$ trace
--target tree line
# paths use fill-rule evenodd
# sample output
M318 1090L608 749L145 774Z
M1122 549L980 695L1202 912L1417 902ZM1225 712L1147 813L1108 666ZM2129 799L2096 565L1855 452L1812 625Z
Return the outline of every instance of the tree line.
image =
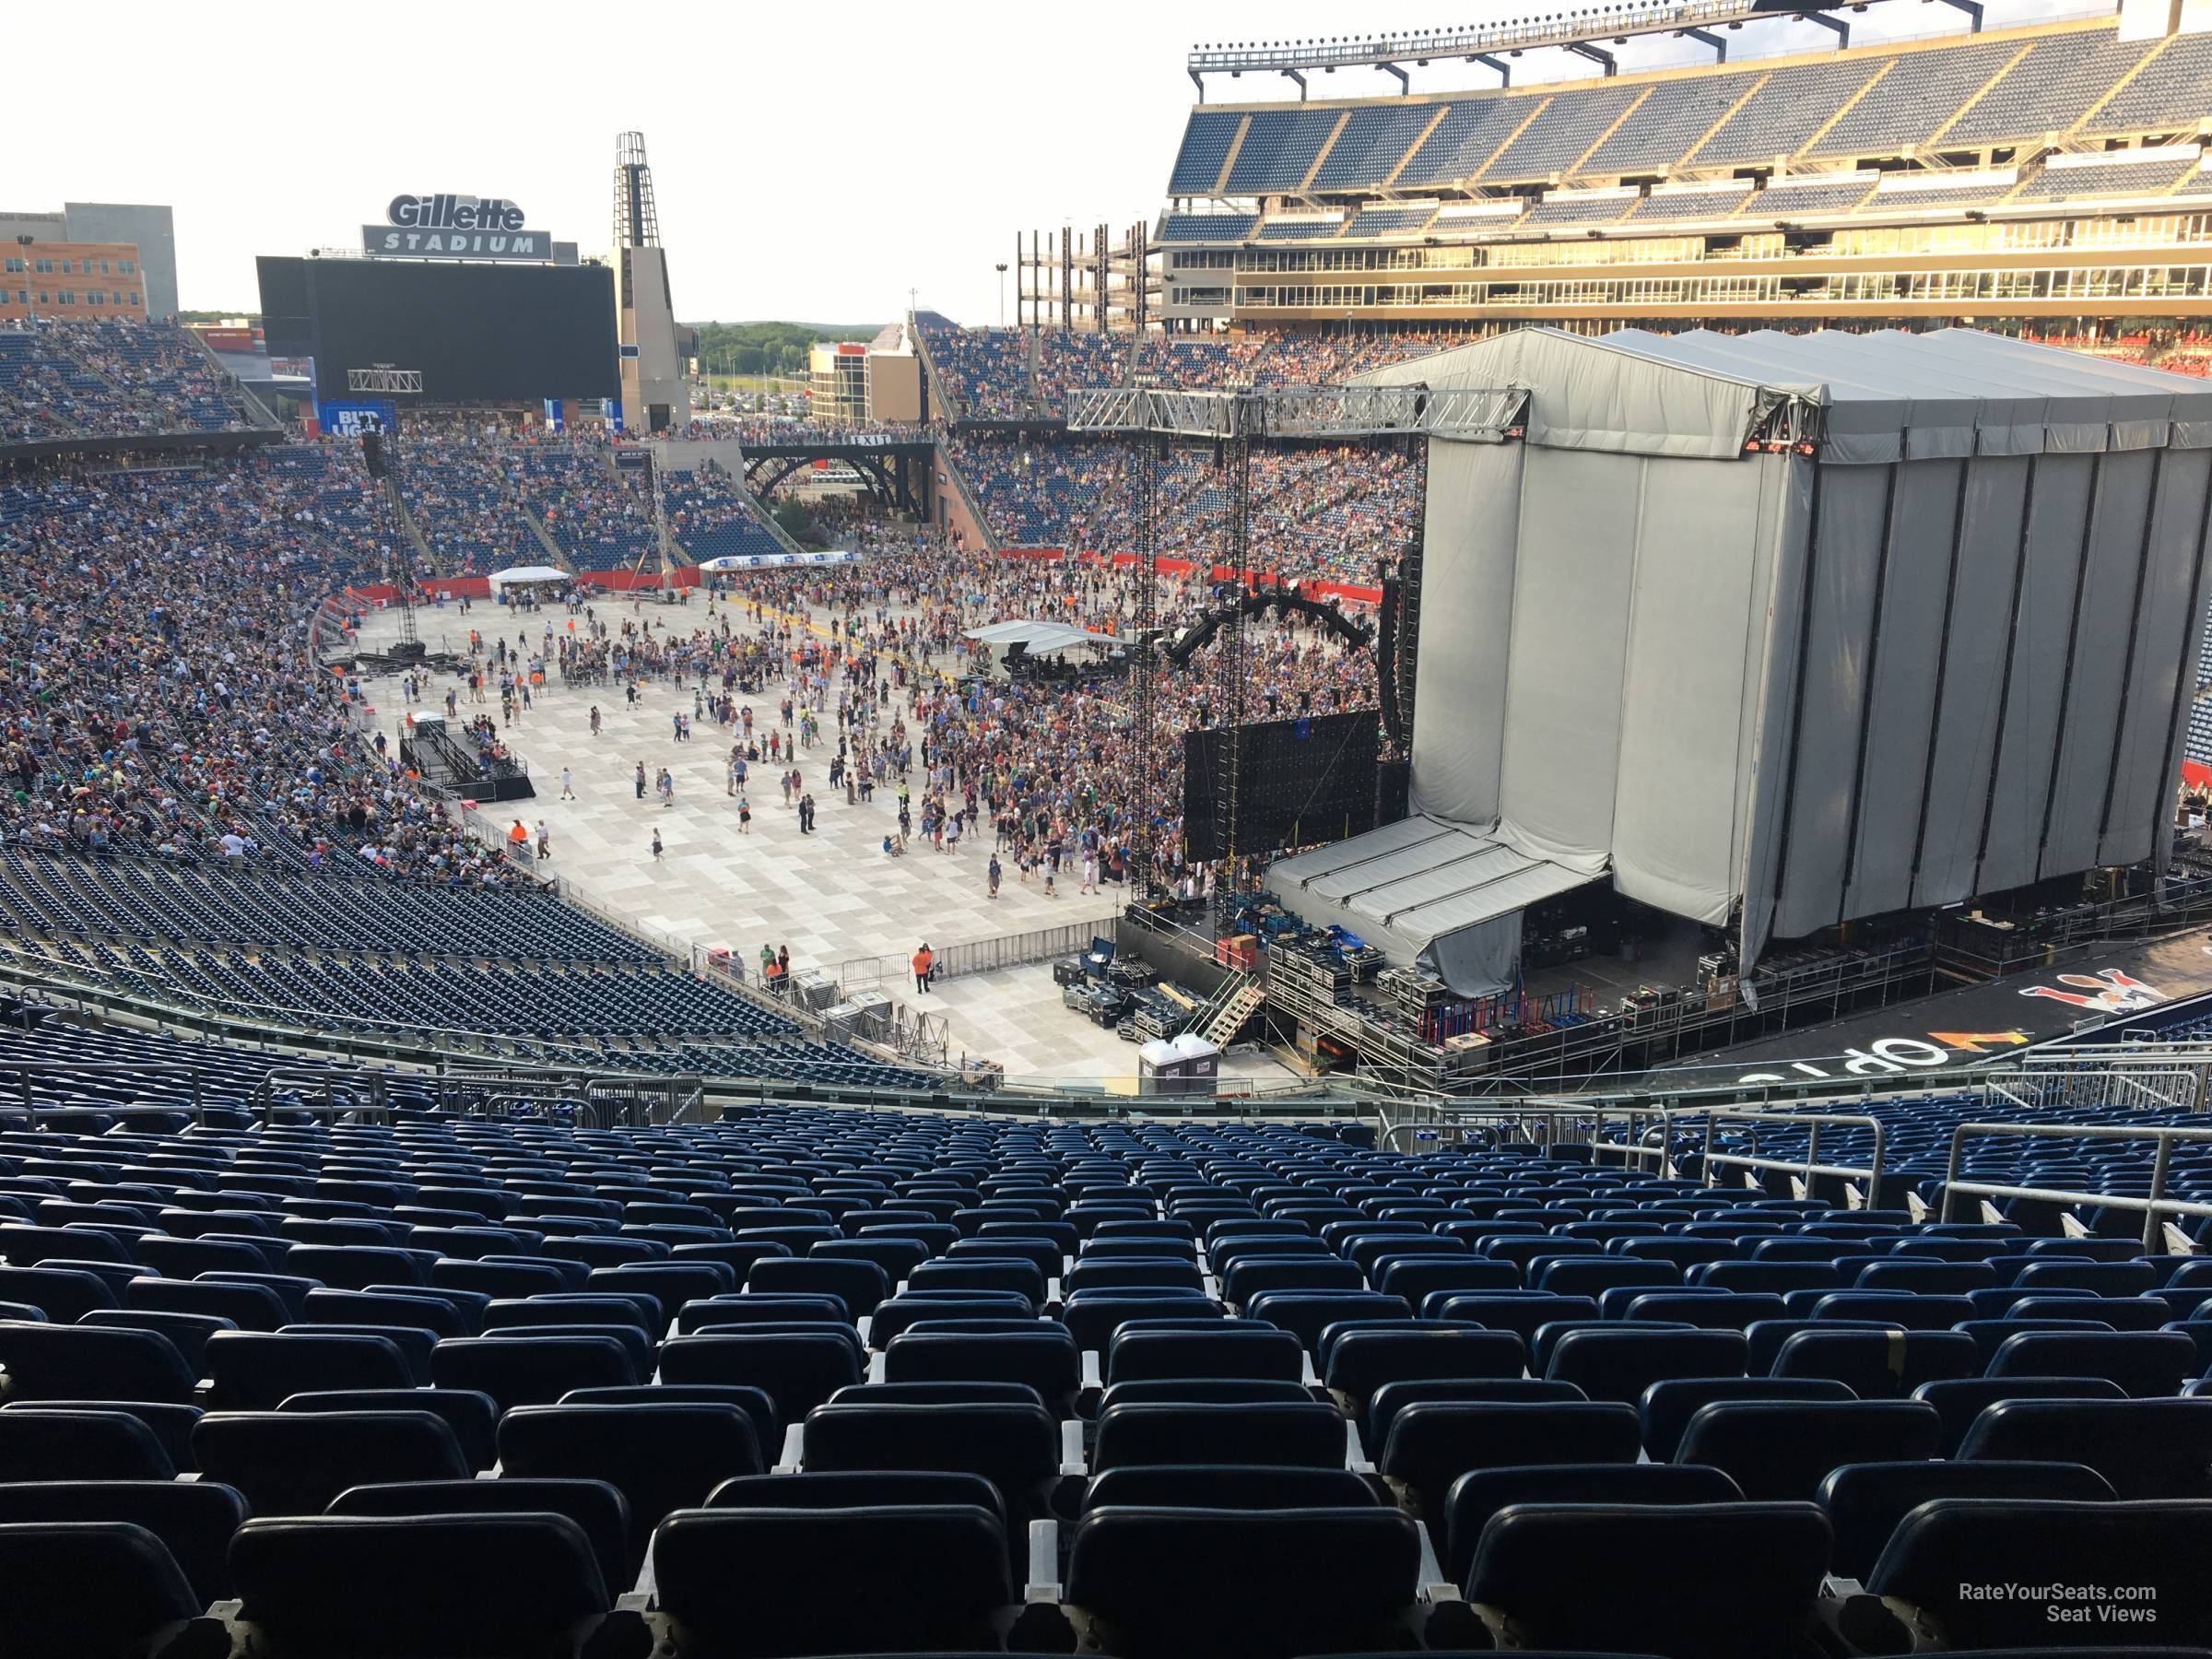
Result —
M775 322L731 324L710 322L697 324L699 338L698 356L702 371L747 374L797 374L806 372L809 346L818 341L866 341L878 331L874 327L837 327Z

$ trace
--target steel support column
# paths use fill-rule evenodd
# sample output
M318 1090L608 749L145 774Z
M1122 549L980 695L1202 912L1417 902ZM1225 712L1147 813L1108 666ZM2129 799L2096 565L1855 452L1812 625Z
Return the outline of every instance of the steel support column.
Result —
M1133 506L1137 530L1138 580L1130 671L1135 677L1132 779L1135 788L1128 841L1133 890L1138 901L1150 898L1161 885L1158 865L1161 850L1158 823L1162 806L1159 784L1164 770L1157 754L1159 651L1158 583L1159 471L1168 459L1166 440L1147 437L1139 441L1131 470Z

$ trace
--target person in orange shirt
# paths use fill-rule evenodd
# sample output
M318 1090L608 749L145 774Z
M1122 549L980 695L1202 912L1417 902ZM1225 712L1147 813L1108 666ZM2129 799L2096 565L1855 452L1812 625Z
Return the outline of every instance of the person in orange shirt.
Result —
M930 982L934 971L935 956L926 942L923 942L910 960L914 975L917 993L926 994L930 988Z
M530 833L519 818L514 821L507 838L512 853L526 853L530 841Z

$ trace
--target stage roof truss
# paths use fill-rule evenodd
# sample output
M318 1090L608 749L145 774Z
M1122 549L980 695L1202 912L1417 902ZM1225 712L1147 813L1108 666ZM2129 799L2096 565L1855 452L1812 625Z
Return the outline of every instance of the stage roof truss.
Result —
M1521 387L1432 388L1423 384L1281 386L1261 391L1192 392L1135 386L1070 392L1065 423L1070 433L1150 435L1218 441L1236 438L1340 439L1419 436L1498 443L1520 438L1524 430L1528 392Z

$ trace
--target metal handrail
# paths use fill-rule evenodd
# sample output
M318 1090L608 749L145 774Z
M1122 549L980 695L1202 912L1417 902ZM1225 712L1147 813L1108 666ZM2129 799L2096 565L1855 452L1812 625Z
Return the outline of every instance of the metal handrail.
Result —
M1938 1219L1953 1221L1959 1197L2009 1197L2068 1205L2085 1205L2145 1212L2142 1243L2147 1253L2154 1253L2161 1237L2162 1214L2212 1217L2212 1203L2166 1198L2172 1145L2177 1141L2212 1142L2212 1130L2173 1126L2072 1125L1971 1122L1954 1125ZM2156 1147L2149 1194L2141 1196L1959 1181L1959 1174L1967 1140L1975 1135L2068 1139L2150 1140Z
M1531 1136L1547 1147L1556 1143L1555 1126L1563 1122L1590 1124L1594 1135L1609 1121L1626 1121L1634 1140L1593 1140L1594 1147L1666 1168L1667 1143L1650 1145L1647 1136L1664 1126L1668 1114L1659 1106L1617 1104L1588 1104L1568 1101L1515 1102L1491 1106L1491 1110L1452 1110L1460 1102L1406 1101L1406 1115L1397 1115L1385 1100L1378 1143L1384 1151L1406 1150L1399 1142L1407 1134L1457 1124L1463 1135L1470 1126L1491 1134L1507 1123L1541 1125L1542 1135Z
M274 1126L278 1110L304 1112L335 1120L342 1115L357 1114L364 1121L390 1123L393 1111L386 1093L386 1074L371 1068L345 1074L334 1068L276 1067L263 1075L250 1098L253 1109L265 1128ZM279 1086L320 1091L320 1100L297 1100L278 1104L276 1092ZM341 1085L349 1090L364 1088L369 1099L340 1100L336 1094Z
M1706 1121L1700 1177L1711 1186L1714 1169L1720 1166L1801 1174L1808 1183L1816 1175L1867 1181L1870 1200L1878 1196L1888 1135L1881 1121L1870 1115L1844 1113L1768 1113L1747 1109L1703 1108L1693 1113L1663 1113L1670 1146L1675 1117L1702 1115ZM1807 1128L1806 1151L1803 1160L1768 1159L1750 1153L1715 1152L1714 1135L1721 1123L1745 1123L1753 1124L1752 1146L1757 1148L1757 1125L1763 1124ZM1818 1159L1819 1130L1825 1124L1872 1129L1876 1142L1870 1164L1865 1167L1819 1164Z
M67 1062L9 1062L0 1065L0 1075L14 1073L19 1085L21 1107L29 1124L37 1128L41 1112L57 1109L40 1105L35 1097L33 1080L37 1077L56 1076L74 1080L88 1077L117 1075L143 1077L149 1068L148 1065L125 1062L102 1062L85 1064ZM182 1068L191 1084L193 1098L192 1109L195 1122L206 1123L206 1108L201 1087L202 1066L189 1065ZM204 1069L211 1072L218 1069L211 1065Z

